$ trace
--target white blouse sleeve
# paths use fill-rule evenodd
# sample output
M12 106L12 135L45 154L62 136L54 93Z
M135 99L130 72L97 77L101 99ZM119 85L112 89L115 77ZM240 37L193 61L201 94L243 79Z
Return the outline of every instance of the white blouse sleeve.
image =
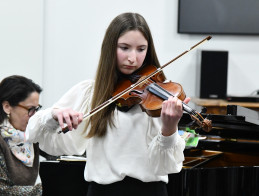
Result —
M71 88L53 107L38 112L30 118L30 119L25 132L26 140L34 143L38 142L41 149L47 153L53 155L73 155L77 154L79 155L83 154L86 149L86 142L87 140L83 134L84 127L85 123L84 121L80 124L76 130L69 131L65 134L57 134L61 129L57 121L53 119L51 114L52 108L71 108L79 112L85 113L90 107L90 97L92 97L93 81L88 80L80 83Z
M178 132L178 131L173 134L170 136L163 136L159 130L159 133L154 137L149 145L149 158L151 166L154 170L157 175L166 175L172 173L177 173L181 171L183 164L184 159L184 155L183 152L185 147L185 143L184 139L182 139Z

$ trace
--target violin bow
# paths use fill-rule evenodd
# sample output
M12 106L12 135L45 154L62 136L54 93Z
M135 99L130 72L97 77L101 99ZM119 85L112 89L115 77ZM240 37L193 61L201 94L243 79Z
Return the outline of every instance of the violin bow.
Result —
M155 71L143 78L142 78L138 81L116 95L112 97L108 100L98 106L83 116L83 120L85 120L88 118L89 118L103 109L117 100L127 93L128 93L141 84L145 83L146 81L155 75L160 72L167 66L178 59L192 50L205 42L210 40L212 37L213 36L208 36L193 46L188 50L185 51L167 63L160 67ZM65 133L69 131L68 127L64 127L61 132L60 130L58 133Z

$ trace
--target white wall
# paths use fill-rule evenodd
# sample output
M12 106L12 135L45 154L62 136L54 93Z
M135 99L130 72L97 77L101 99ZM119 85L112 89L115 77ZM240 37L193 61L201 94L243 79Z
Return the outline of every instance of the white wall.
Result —
M42 65L43 57L42 59L43 45L43 0L22 0L24 1L16 0L0 0L0 80L7 76L15 74L23 75L32 79L38 84L42 85L42 75L43 63Z
M143 15L149 24L152 32L160 63L164 64L196 43L207 35L189 35L177 34L177 13L178 1L166 0L159 1L153 0L133 0L129 1L113 0L97 0L93 1L87 0L63 0L58 1L48 0L45 5L46 6L45 19L45 44L44 57L45 61L44 68L44 84L46 95L44 102L46 106L50 105L64 93L69 87L82 80L89 78L94 78L96 68L100 52L101 43L106 29L112 19L119 14L123 12L137 12ZM225 36L215 35L210 41L205 43L199 47L199 49L210 50L225 50L229 51L228 94L237 95L247 95L259 88L259 36ZM189 53L165 69L165 72L168 78L183 85L184 90L188 96L194 96L195 92L197 57L197 50Z
M177 16L178 0L133 0L129 1L113 0L97 0L93 1L87 0L45 0L42 8L44 11L43 16L44 22L41 27L35 26L36 33L43 27L43 60L39 55L35 58L35 53L40 54L40 44L38 50L32 47L28 48L27 39L23 32L23 28L19 28L17 33L12 36L12 27L6 35L10 41L5 41L5 45L0 47L1 53L8 47L9 43L18 43L19 48L15 52L10 49L4 54L20 57L14 65L20 65L17 70L22 74L22 70L26 70L31 76L35 78L34 74L38 73L37 77L42 78L42 83L44 90L42 97L42 102L45 107L49 107L64 93L71 87L79 81L90 78L94 78L100 52L101 43L106 29L109 24L114 17L123 12L137 12L143 15L146 19L151 29L159 59L162 65L166 63L204 38L207 35L186 35L177 33ZM213 35L213 38L199 47L199 49L210 50L224 50L229 51L228 94L237 95L247 95L259 88L259 36L233 36ZM196 79L197 53L198 49L192 51L166 68L165 72L168 78L183 85L184 90L188 96L195 96ZM42 73L31 70L36 68L28 68L28 61L34 61L32 64L42 64ZM37 14L38 10L37 6L34 6L34 19L30 18L30 25L35 24L35 20L40 20ZM0 18L1 22L17 24L17 22L11 17L8 22ZM29 14L19 9L15 13L22 12L21 17L25 17ZM31 56L24 54L24 48L28 49ZM10 63L14 60L5 57L5 62ZM35 3L40 5L40 1L27 1L31 4ZM9 72L9 68L4 67L5 75ZM12 12L13 6L9 5L8 12ZM19 5L27 9L31 9L25 5ZM40 43L40 36L35 43ZM37 36L31 33L30 37ZM12 42L13 39L19 40L16 42ZM29 25L21 23L21 26ZM0 34L2 31L2 27L0 27ZM3 63L1 59L1 69ZM21 55L18 51L22 51ZM41 70L38 66L37 70Z

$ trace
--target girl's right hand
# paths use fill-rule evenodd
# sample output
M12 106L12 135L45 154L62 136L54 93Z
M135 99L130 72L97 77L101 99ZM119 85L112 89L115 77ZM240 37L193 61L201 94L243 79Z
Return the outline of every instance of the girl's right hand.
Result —
M62 129L65 127L64 124L67 124L68 129L71 131L72 129L76 129L81 122L82 122L83 118L83 113L78 112L73 110L69 108L62 109L56 108L55 107L52 111L52 117L58 122Z

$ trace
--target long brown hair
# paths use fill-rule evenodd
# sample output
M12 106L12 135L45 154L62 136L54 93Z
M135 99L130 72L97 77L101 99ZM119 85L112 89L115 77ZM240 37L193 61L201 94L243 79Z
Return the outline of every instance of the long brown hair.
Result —
M99 62L96 76L95 81L94 91L91 108L93 109L109 99L112 95L118 83L119 76L119 72L117 68L117 44L119 37L120 37L127 32L132 30L136 30L140 31L148 42L148 48L146 56L143 65L153 65L160 68L160 65L156 54L152 36L148 25L145 20L140 14L134 13L123 13L114 18L107 29L104 38L102 45L100 58ZM111 104L100 111L96 114L92 116L86 125L86 130L89 125L91 127L88 133L87 137L89 138L94 136L101 137L105 135L108 126L114 126L114 116L115 104Z

